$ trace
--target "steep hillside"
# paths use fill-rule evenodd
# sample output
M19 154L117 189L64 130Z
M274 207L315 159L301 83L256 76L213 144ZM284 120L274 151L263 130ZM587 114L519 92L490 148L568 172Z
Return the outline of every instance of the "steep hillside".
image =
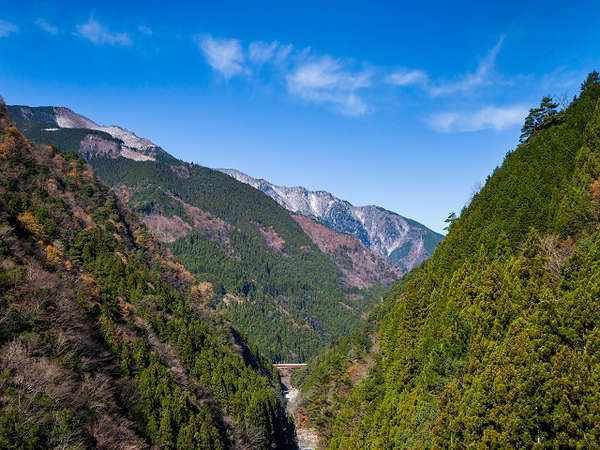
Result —
M373 253L386 260L392 265L405 271L409 271L431 255L443 236L428 229L417 222L376 206L363 206L357 207L324 191L310 191L302 187L293 187L277 186L261 179L256 179L236 170L228 169L220 169L225 173L264 192L290 211L314 218L336 231L354 235Z
M125 137L131 146L120 140L123 134L108 135L116 127L101 127L64 108L15 106L10 108L18 123L31 139L54 145L61 150L78 149L102 180L112 186L123 201L138 214L159 239L168 244L177 257L202 285L202 290L213 306L226 312L238 326L244 329L262 352L273 360L305 360L330 341L361 326L363 315L380 299L384 289L381 283L390 284L396 277L388 268L371 261L369 268L362 267L363 259L354 260L343 246L330 257L321 251L285 209L263 193L220 172L177 160L147 140L135 147L136 137ZM65 126L91 126L93 129L59 128Z
M110 189L101 184L76 153L61 153L49 147L30 144L9 121L4 104L0 101L0 294L0 448L215 448L284 448L290 445L294 432L283 411L279 378L274 368L260 356L227 321L208 310L207 301L191 276L118 199Z
M389 291L385 294L383 302L375 307L369 314L363 327L338 340L327 349L311 360L307 366L293 372L291 382L293 386L302 386L296 400L294 416L299 435L304 428L319 436L323 444L331 439L333 426L337 415L341 413L344 404L354 387L365 379L379 358L377 333L383 317L391 310L421 269L417 267L407 274Z
M147 139L138 137L134 133L117 126L101 126L87 118L63 107L44 107L32 108L25 106L8 106L9 112L16 126L32 139L38 142L46 142L50 145L67 146L71 149L77 149L81 146L86 154L105 154L105 146L111 149L110 156L122 156L127 158L143 160L152 160L157 154L164 153L162 149ZM65 139L72 141L64 144ZM86 136L90 136L86 140L82 141Z
M582 87L582 93L561 113L543 106L532 110L534 125L491 177L458 218L450 217L450 232L402 295L396 291L378 330L378 347L367 355L374 360L366 378L354 384L344 401L325 409L331 420L319 425L323 433L322 445L331 448L462 448L479 446L498 448L595 448L600 446L600 283L600 195L600 84L597 73L592 73ZM322 384L334 387L346 372L341 372ZM312 393L315 385L309 372L306 376L306 389Z
M394 271L390 269L386 262L369 251L359 239L351 235L337 232L308 217L294 214L293 218L298 222L304 231L319 248L333 260L343 273L346 281L350 285L360 287L368 287L378 284L388 286L398 279L393 275L401 276L402 272L398 269Z

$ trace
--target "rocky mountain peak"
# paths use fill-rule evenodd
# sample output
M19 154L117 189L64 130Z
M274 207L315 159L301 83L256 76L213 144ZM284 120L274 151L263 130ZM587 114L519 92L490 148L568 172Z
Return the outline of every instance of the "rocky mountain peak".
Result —
M103 126L65 107L33 107L16 105L9 108L12 119L18 124L24 121L44 124L48 127L39 131L49 133L64 129L87 129L107 133L119 146L119 151L114 155L136 160L153 160L155 156L163 150L148 139L139 137L135 133L118 126ZM96 137L92 140L100 141L100 147L111 146L115 143L108 143L106 139Z
M409 270L430 256L438 243L442 240L443 236L429 229L420 223L374 205L362 206L354 206L349 202L338 198L326 191L311 191L301 186L289 187L275 185L263 179L256 179L235 169L219 169L220 171L265 193L291 212L311 217L339 232L351 234L358 238L370 251L388 261L392 266L404 270Z

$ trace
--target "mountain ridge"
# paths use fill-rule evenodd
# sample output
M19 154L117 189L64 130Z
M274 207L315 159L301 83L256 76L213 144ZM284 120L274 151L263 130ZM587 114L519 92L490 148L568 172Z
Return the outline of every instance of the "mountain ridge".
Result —
M167 247L157 241L131 210L90 170L90 166L77 154L30 142L11 123L0 99L0 448L290 448L293 444L293 428L284 411L279 376L275 368L254 349L231 323L210 309L205 295Z
M115 125L103 126L86 117L75 112L69 108L62 106L58 107L52 106L33 107L22 105L12 105L7 108L17 127L21 128L26 121L56 126L57 128L48 127L40 130L46 132L54 132L63 129L86 129L106 133L121 143L120 156L135 160L142 155L148 157L139 160L153 160L158 153L167 153L147 138L138 137L134 132Z
M443 236L429 229L415 220L406 218L399 214L376 205L355 206L346 200L341 199L324 190L313 191L301 186L286 187L273 184L263 179L254 178L236 169L216 169L252 186L268 195L289 211L314 218L336 231L354 235L372 252L388 261L393 266L408 271L430 256L438 243L442 240Z
M226 313L238 327L246 330L253 343L272 360L306 360L322 346L359 326L370 307L381 299L384 289L398 279L388 265L354 242L344 242L347 237L324 234L331 242L324 246L323 233L309 235L288 211L262 192L221 172L177 159L158 147L129 147L120 139L108 133L114 128L60 128L60 124L72 126L96 126L94 122L63 108L11 106L9 111L26 136L39 143L55 146L60 151L75 151L85 158L97 176L114 189L117 194L195 277L210 300L211 306Z

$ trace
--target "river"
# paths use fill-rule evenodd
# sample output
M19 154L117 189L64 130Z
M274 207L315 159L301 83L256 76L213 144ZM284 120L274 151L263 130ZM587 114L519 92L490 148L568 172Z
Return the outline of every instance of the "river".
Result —
M297 443L300 450L315 450L318 448L319 436L316 430L302 425L302 421L297 414L297 407L300 401L301 395L300 391L291 385L290 381L290 377L288 373L281 373L281 380L287 390L284 391L285 399L286 412L293 417L296 424Z

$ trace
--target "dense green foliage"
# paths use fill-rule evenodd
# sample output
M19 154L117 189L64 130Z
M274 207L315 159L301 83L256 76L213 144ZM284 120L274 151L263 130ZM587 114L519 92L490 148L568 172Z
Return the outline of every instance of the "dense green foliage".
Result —
M455 448L478 447L507 448L594 448L600 446L600 304L600 238L599 227L600 145L600 85L594 72L582 87L582 93L563 111L551 115L552 120L534 129L493 174L459 217L451 217L448 235L399 300L383 318L379 332L379 346L367 378L355 384L333 422L331 435L325 434L322 444L331 448Z
M99 183L77 155L31 145L8 122L3 108L0 115L0 324L0 448L103 448L159 446L163 448L284 447L290 445L294 431L283 410L278 374L226 320L207 309L190 276L148 232L107 187Z
M344 286L341 273L334 263L314 245L289 214L273 200L259 191L217 171L191 164L185 164L163 155L155 162L138 162L126 159L95 159L91 162L99 176L114 186L127 186L130 190L129 204L141 214L158 213L165 216L177 215L192 224L190 205L227 223L219 233L208 233L204 230L196 230L170 244L174 254L199 280L212 282L217 305L228 312L237 325L243 328L263 353L274 360L305 360L331 339L345 334L361 325L360 311L368 310L379 297L380 292L359 291ZM281 249L268 247L263 230L273 230L284 243ZM231 293L244 301L226 303L219 301L224 293ZM355 310L349 310L338 303L342 300Z
M286 211L264 194L219 172L192 164L185 164L160 151L153 162L139 162L124 158L97 157L87 154L95 171L103 180L117 189L131 208L141 216L156 215L166 218L177 217L193 228L192 232L179 233L177 240L170 245L176 257L202 282L209 281L213 286L213 306L226 311L235 323L246 330L251 339L263 353L273 360L289 360L304 361L332 339L346 334L361 325L361 313L370 309L381 297L382 287L362 291L345 285L342 274L334 262L319 250ZM49 123L52 111L36 107L34 121L21 118L18 124L30 138L37 142L55 145L61 150L77 149L87 130L75 129L44 130L56 124ZM265 232L270 232L284 244L275 249L266 242ZM222 301L228 292L244 303ZM109 141L120 143L105 133L89 131ZM11 107L17 116L19 107Z
M374 307L369 314L363 327L339 339L325 351L310 360L307 366L293 372L291 376L291 385L296 386L301 386L301 399L296 412L296 416L308 422L319 431L320 436L326 441L330 439L333 425L335 418L340 412L353 386L363 379L374 364L378 355L374 350L375 334L383 319L405 292L410 282L415 278L417 273L424 267L425 262L421 267L417 267L407 274L384 295L383 302Z
M380 299L383 291L381 286L361 291L347 286L336 263L348 269L352 262L346 254L331 259L316 247L289 214L273 200L259 191L217 171L179 161L158 148L155 161L135 161L121 157L113 160L122 143L105 133L82 129L56 129L53 108L32 108L13 106L9 110L19 119L17 124L28 138L40 143L52 145L63 151L78 149L104 181L113 186L130 207L143 218L148 216L168 229L167 236L158 237L169 243L175 255L199 281L212 283L212 306L225 311L238 327L244 328L262 353L274 360L304 361L332 340L361 326L361 315ZM99 152L90 147L83 148L82 139L89 134L103 141L106 152ZM233 295L235 299L232 303L226 295Z
M552 126L533 134L529 140L507 155L501 167L495 169L493 175L489 177L484 187L473 199L470 205L462 211L459 220L453 221L448 235L441 245L443 249L432 262L432 272L441 272L447 270L456 270L468 256L474 255L482 244L488 249L492 249L499 234L506 233L511 248L517 248L532 227L542 234L555 232L564 237L573 232L565 222L574 214L572 202L584 199L584 192L579 192L578 199L569 199L571 186L577 177L585 176L578 166L579 153L585 152L584 135L593 125L589 123L597 106L598 86L592 85L564 111L560 113L561 119ZM589 194L589 186L583 186L584 190ZM569 207L560 205L568 201Z

